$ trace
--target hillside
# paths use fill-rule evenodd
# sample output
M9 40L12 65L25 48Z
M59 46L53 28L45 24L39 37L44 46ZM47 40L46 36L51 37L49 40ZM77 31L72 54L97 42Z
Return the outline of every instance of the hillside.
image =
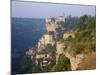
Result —
M75 60L77 65L76 68L76 70L87 69L95 69L96 67L96 24L95 17L90 17L92 16L83 15L85 16L81 16L78 24L77 27L73 28L69 33L67 31L67 34L63 40L62 40L65 45L64 50L65 55L67 52L67 56L70 60L71 61L72 59L72 66L73 64L72 69L74 65L75 68ZM74 34L74 38L73 36ZM66 37L67 35L67 39ZM81 56L82 55L84 56ZM78 68L79 67L81 68Z

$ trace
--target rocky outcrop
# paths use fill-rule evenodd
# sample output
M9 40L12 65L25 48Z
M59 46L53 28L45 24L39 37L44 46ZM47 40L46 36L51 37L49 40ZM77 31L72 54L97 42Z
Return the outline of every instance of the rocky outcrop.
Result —
M66 52L65 54L68 59L69 57L71 64L71 70L77 70L77 68L78 68L80 63L82 62L84 58L84 54L77 54L76 57L71 56L71 55Z
M65 46L63 42L59 41L56 43L56 63L57 65L58 58L60 54L64 53L64 48Z
M76 70L79 66L79 64L83 61L84 57L84 54L78 54L74 57L75 56L71 56L71 54L67 52L64 51L64 43L60 43L60 45L58 42L57 46L58 44L57 49L56 61L58 61L58 59L59 55L63 53L69 60L70 58L71 66L71 70Z
M62 26L63 25L59 23L61 22L65 22L65 18L62 16L57 16L59 17L46 18L45 22L46 20L46 24L47 32L56 32L56 28L58 28L58 26Z
M70 36L73 38L75 37L75 33L74 33L70 31L71 32L66 32L63 34L63 38L66 39Z
M56 45L56 49L57 49L56 53L57 51L56 60L57 62L58 60L59 55L63 53L69 60L70 58L71 66L71 70L77 70L77 68L78 68L80 63L82 62L84 58L84 54L77 54L76 56L72 56L70 53L71 48L70 47L69 45L67 48L68 49L64 51L65 45L65 43L61 41L58 41ZM63 37L65 39L66 39L70 36L72 36L73 39L75 37L73 33L69 32L66 32Z
M46 19L46 23L47 33L44 34L39 40L37 44L37 46L35 50L32 48L28 50L30 51L26 52L26 54L31 56L31 58L35 57L36 63L42 65L40 66L45 66L49 64L53 58L52 54L47 53L45 49L45 48L47 44L51 44L53 46L55 43L56 45L56 65L58 60L59 55L63 53L69 60L70 58L71 66L71 70L76 70L79 64L80 64L84 57L84 54L80 54L76 55L76 57L71 56L69 52L68 51L70 51L70 46L66 49L68 49L67 52L64 51L65 45L65 43L61 40L56 40L55 35L57 38L56 34L59 33L61 36L61 33L57 32L56 29L56 28L60 27L61 29L62 25L61 22L65 22L65 18L62 16L58 16L60 17ZM62 33L63 36L63 39L67 39L70 35L73 39L75 36L73 32L64 32L66 33ZM37 61L40 60L42 61ZM62 32L62 30L60 31Z
M58 38L57 35L58 31L56 30L59 26L61 29L62 25L62 24L60 23L65 22L65 18L62 16L57 16L59 17L48 18L45 20L46 24L46 27L47 31L40 39L37 46L39 47L37 48L46 48L44 47L48 44L54 45L56 41L55 42L56 38Z
M53 40L53 35L51 34L44 34L39 41L37 46L39 47L37 48L41 48L44 49L47 44L49 44L54 45L55 43L54 38Z

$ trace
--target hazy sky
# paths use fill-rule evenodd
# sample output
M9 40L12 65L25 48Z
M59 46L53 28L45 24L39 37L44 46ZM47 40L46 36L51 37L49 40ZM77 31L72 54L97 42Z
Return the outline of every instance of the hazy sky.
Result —
M12 17L19 17L34 18L44 18L48 17L61 16L65 13L65 16L71 15L74 16L81 16L85 14L86 14L90 15L95 16L95 6L88 6L84 5L86 6L78 5L74 5L62 4L58 4L44 3L29 2L14 1L12 1Z

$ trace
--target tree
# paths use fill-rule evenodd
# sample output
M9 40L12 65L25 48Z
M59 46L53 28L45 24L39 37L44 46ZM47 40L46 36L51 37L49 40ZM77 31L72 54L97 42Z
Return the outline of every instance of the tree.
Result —
M45 48L46 50L46 51L50 52L55 53L56 47L55 49L55 44L53 47L51 44L47 44Z
M55 72L60 71L70 71L71 70L71 66L70 61L64 54L60 54L56 65L52 67L54 68L51 69L51 71L57 71Z

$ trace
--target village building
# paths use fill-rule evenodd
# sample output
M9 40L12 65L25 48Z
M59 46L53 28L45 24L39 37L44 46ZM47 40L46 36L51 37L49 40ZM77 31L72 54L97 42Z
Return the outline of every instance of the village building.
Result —
M46 18L45 22L46 20L46 24L47 32L54 32L55 33L56 32L56 28L59 28L57 27L63 25L59 23L64 22L65 22L65 18L63 16L59 16L55 18L54 17L52 18Z
M40 48L44 49L47 44L49 44L54 45L55 43L54 38L53 40L53 35L49 34L44 34L43 37L42 36L38 43L38 48Z

